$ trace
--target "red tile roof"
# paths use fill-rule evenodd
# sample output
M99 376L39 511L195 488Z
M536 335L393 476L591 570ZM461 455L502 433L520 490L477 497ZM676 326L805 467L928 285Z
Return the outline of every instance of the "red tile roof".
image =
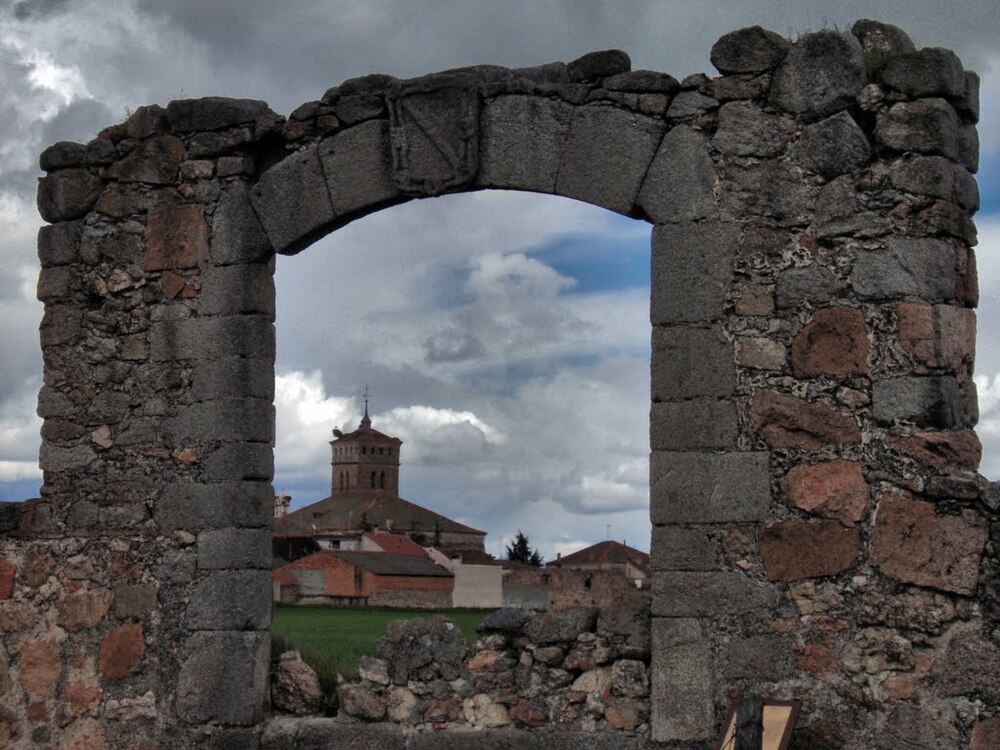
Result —
M371 532L365 535L385 551L383 552L400 555L408 555L420 557L427 556L422 547L411 540L408 536L401 534L395 534L383 532Z
M593 545L577 552L546 562L546 566L569 567L576 565L615 564L624 564L628 563L643 569L648 569L650 562L649 554L616 541L608 540Z

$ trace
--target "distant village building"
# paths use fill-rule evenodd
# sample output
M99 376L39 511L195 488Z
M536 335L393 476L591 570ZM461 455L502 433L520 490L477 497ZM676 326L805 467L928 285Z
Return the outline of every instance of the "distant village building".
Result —
M606 540L566 556L558 555L556 559L546 563L546 569L559 569L589 572L606 571L618 573L639 587L650 577L650 558L648 554L625 544L611 540Z
M399 496L399 476L401 440L372 428L366 403L364 415L357 430L347 434L335 429L335 439L330 442L332 454L331 492L329 497L275 519L275 538L307 537L315 541L321 549L353 549L363 532L379 529L388 532L405 534L422 546L484 550L485 532L453 520Z

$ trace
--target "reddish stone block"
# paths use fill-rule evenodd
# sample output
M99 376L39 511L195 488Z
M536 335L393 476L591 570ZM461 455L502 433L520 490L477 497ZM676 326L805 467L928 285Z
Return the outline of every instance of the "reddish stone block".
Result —
M833 674L840 671L840 666L831 636L827 636L820 642L804 644L796 658L797 665L811 674L818 676Z
M108 613L110 604L110 593L105 589L99 589L93 590L83 589L70 594L57 603L58 615L57 623L70 630L77 630L94 627L101 623Z
M29 696L39 698L50 697L55 694L61 671L61 664L59 643L48 637L25 642L21 648L20 675L21 686Z
M735 310L738 315L751 316L769 316L775 311L775 304L773 295L767 287L759 284L750 283L743 286L740 296L735 304Z
M869 369L867 361L870 349L867 329L862 311L856 308L844 306L834 306L818 310L792 341L792 367L796 377L809 377L821 375L830 375L840 377L867 373Z
M545 714L531 703L528 699L523 698L511 708L509 714L512 721L517 725L535 728L540 727L548 723L548 720Z
M21 582L30 587L37 588L47 581L55 567L55 563L52 557L38 549L32 549L25 557L22 565L22 569L19 575Z
M889 578L964 595L974 595L978 581L979 565L988 534L987 525L982 517L970 510L954 516L938 516L932 503L909 499L897 494L890 494L882 500L877 515L870 555L872 564Z
M26 717L29 721L37 723L47 722L51 719L46 704L41 701L36 701L28 704L26 708Z
M792 581L801 579L836 575L850 568L857 557L861 546L860 534L858 528L847 528L834 521L807 521L792 519L773 525L760 533L760 553L768 579L774 581Z
M79 680L69 681L66 689L65 696L69 706L69 711L72 716L78 717L91 712L97 702L103 695L102 689L96 685L91 685Z
M0 599L5 599L10 597L13 591L16 571L16 567L14 563L4 558L0 558Z
M861 437L860 429L853 417L839 412L823 402L810 402L796 397L784 395L771 390L759 390L754 394L750 407L751 424L771 448L793 448L816 449L826 445L852 445L860 443Z
M1000 746L1000 718L990 718L980 722L974 727L971 737L970 750L997 750Z
M145 648L144 644L142 626L136 623L129 623L118 628L110 633L103 641L100 648L100 664L101 672L106 678L117 679L138 671L143 657Z
M917 372L926 372L930 369L945 369L955 373L961 379L967 378L971 373L974 360L976 333L976 318L973 310L949 305L932 305L913 303L900 303L897 307L899 339L903 348L913 355L918 364Z
M161 135L148 139L124 158L110 167L107 173L121 182L139 182L164 185L172 185L177 182L179 167L185 156L185 147L180 139L172 135Z
M869 488L863 476L860 464L853 461L836 460L816 464L794 466L785 477L782 484L784 496L788 503L808 512L839 521L846 525L854 525L865 517L869 502Z
M165 208L151 214L147 220L146 235L145 269L151 271L197 267L199 259L208 255L208 228L202 207L195 205L179 205Z
M185 278L169 271L164 271L160 280L162 290L165 299L170 300L175 298L184 290L186 283Z
M953 464L972 469L978 469L982 456L982 445L974 430L960 430L958 431L922 432L902 437L889 437L887 441L890 446L907 453L917 459L941 467Z

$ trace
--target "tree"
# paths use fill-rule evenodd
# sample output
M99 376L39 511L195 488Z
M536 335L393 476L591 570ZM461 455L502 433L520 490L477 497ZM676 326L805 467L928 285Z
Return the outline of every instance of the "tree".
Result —
M527 536L519 529L514 541L507 546L506 551L508 560L541 567L542 559L538 551L531 549Z

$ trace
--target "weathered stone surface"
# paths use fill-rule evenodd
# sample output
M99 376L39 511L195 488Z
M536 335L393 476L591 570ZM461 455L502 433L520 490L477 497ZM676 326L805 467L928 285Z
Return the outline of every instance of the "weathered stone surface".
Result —
M205 484L175 482L167 485L159 499L154 504L153 511L154 517L162 532L170 532L179 529L193 530L221 528L233 523L243 527L266 527L273 512L273 491L267 482L228 482Z
M869 503L869 489L861 470L861 465L854 461L834 460L814 464L793 466L781 483L786 502L805 511L838 521L846 525L854 525L865 518Z
M958 118L954 109L947 101L937 98L929 98L911 102L901 102L893 105L890 109L879 116L875 132L876 137L881 144L897 151L912 151L929 154L940 154L952 159L957 158L959 154Z
M954 464L971 469L977 469L982 457L982 445L974 430L919 432L909 436L892 436L887 439L888 444L892 447L905 452L919 460L941 467Z
M516 634L520 632L530 617L528 612L520 608L506 607L495 611L485 617L477 626L477 632L485 633L496 632Z
M208 228L201 205L179 205L166 208L151 214L147 220L146 231L146 248L144 264L145 270L150 271L187 268L196 267L202 259L208 256Z
M851 32L860 42L864 51L867 68L870 77L883 68L888 61L897 55L914 51L915 47L909 36L901 29L893 25L867 19L860 19L852 26Z
M886 84L902 92L911 98L932 97L959 98L965 93L966 86L964 69L958 57L950 50L939 48L923 48L916 51L896 55L890 58L880 73L880 79Z
M256 724L263 718L264 710L268 702L269 640L267 633L253 632L209 632L193 634L185 645L178 681L176 704L178 714L183 720L194 723L216 721L223 724L246 726Z
M46 148L39 156L39 166L43 171L50 172L55 170L83 166L85 159L85 146L79 143L66 141L59 141Z
M225 129L246 123L268 114L272 114L265 101L220 97L206 97L195 99L172 100L167 106L166 113L173 131L178 133Z
M955 256L952 244L945 240L894 237L887 240L886 249L859 252L851 276L851 284L857 294L866 299L890 299L906 296L917 296L929 301L944 299L950 299L954 296L956 279Z
M271 696L272 706L277 710L300 715L314 714L318 712L322 695L322 690L317 676L314 670L302 660L298 652L293 651L282 654L273 669L271 679Z
M6 599L10 597L13 591L16 574L16 567L14 563L9 560L0 557L0 599Z
M652 625L655 646L651 668L651 692L653 705L672 706L674 710L654 712L651 724L651 738L658 742L705 740L713 735L712 668L711 645L702 632L700 623L695 619L655 618Z
M222 398L233 397L238 394L253 398L273 400L274 394L274 378L273 363L264 359L253 359L242 357L231 357L224 359L213 359L197 362L192 369L191 385L193 399L200 401Z
M301 250L325 230L326 226L333 222L335 215L320 162L318 147L314 145L293 153L264 173L252 190L252 204L272 245L278 253L293 254Z
M748 678L760 682L772 682L787 678L794 671L794 662L791 649L787 639L781 636L765 635L749 635L729 643L722 660L725 665L723 675L728 678Z
M142 660L145 653L145 646L143 630L141 624L135 623L128 623L117 628L110 633L102 640L100 648L100 664L101 674L107 679L119 679L139 671Z
M157 602L157 585L150 583L141 584L121 584L114 587L112 591L113 601L113 611L115 616L122 619L141 619L147 617L155 609Z
M649 70L639 70L620 73L604 78L600 86L610 91L624 91L642 93L654 93L673 94L678 90L680 85L674 77L668 74Z
M750 416L752 426L772 448L792 448L815 449L827 445L857 445L861 439L860 429L857 423L851 416L839 412L823 402L811 402L792 396L788 396L772 390L758 390L751 399Z
M778 156L784 149L792 132L787 121L778 115L767 113L758 104L740 101L725 104L719 109L717 130L712 142L716 149L729 156L746 156L769 157Z
M45 225L39 228L37 245L40 263L43 268L66 265L74 262L77 258L80 246L82 222L62 222L54 225Z
M494 700L487 695L481 693L465 699L463 706L464 715L466 720L471 726L479 728L493 728L505 726L511 722L508 710L505 705Z
M837 296L841 286L840 282L830 269L814 263L808 266L787 269L779 273L776 282L776 304L779 309L795 308L807 303L813 306L819 306Z
M399 192L393 180L391 150L388 124L381 120L372 120L340 132L320 144L320 157L334 211L338 217L349 216L358 212L371 210L394 201Z
M259 222L251 204L250 189L244 182L234 182L229 185L219 203L213 216L210 258L214 265L225 265L261 261L273 255L271 244Z
M674 97L664 116L669 120L681 120L702 115L718 108L719 104L718 100L699 91L691 90L683 90Z
M770 70L777 66L787 53L791 45L789 41L780 35L759 26L753 26L728 33L719 38L713 46L710 53L711 63L722 73L756 73Z
M970 750L990 750L994 748L1000 747L1000 718L996 717L979 721L973 729L970 742Z
M273 317L275 310L275 297L273 277L273 266L267 263L255 264L247 264L205 268L201 275L200 313L204 315L235 315L249 313L257 313Z
M817 117L831 114L847 107L866 83L866 75L864 53L860 44L853 36L831 30L824 30L803 36L792 46L775 71L769 99L771 104L787 111Z
M973 310L950 305L927 305L912 303L900 303L897 307L900 342L905 350L911 353L926 372L927 368L943 368L962 376L970 375L974 360L976 333L976 318Z
M678 402L661 402L652 404L650 419L650 446L653 451L701 448L735 448L738 431L735 404L725 400L690 400Z
M67 169L46 176L39 181L37 195L37 206L39 213L45 221L54 223L77 219L87 214L93 207L100 196L103 184L99 178L82 169Z
M828 179L855 170L867 162L871 154L871 149L865 134L850 115L844 111L805 128L792 150L792 158L808 170Z
M735 369L733 359L732 346L718 327L703 329L697 328L653 326L652 337L651 388L653 402L703 397L726 397L732 394L735 381Z
M884 574L897 580L964 595L975 594L979 573L979 561L988 536L986 524L982 517L972 511L964 511L961 515L949 516L937 515L933 504L893 494L883 498L879 506L870 553L871 562Z
M124 158L110 167L108 171L109 175L124 183L139 182L160 185L173 185L177 180L179 167L186 155L184 143L174 135L159 135L145 140Z
M106 589L82 589L66 595L57 605L59 614L57 622L62 626L70 630L77 630L96 627L103 621L109 610L111 598L110 592Z
M39 638L22 643L20 650L19 682L22 688L31 698L54 697L62 669L59 643L51 638Z
M954 627L947 637L947 645L934 664L930 676L936 692L946 696L970 695L975 694L987 701L994 702L1000 699L1000 647L983 632L972 625L961 624Z
M656 451L651 455L650 474L651 487L650 514L653 524L686 523L719 523L755 521L764 518L770 503L770 488L768 454L764 452L736 453L705 453Z
M709 152L709 142L705 136L685 125L679 125L670 130L662 139L642 183L637 200L639 207L656 223L691 221L714 216L717 212L714 192L716 181L715 167Z
M736 225L721 222L704 221L696 223L690 222L654 226L652 234L652 288L650 318L654 326L687 322L698 322L715 320L722 316L726 297L732 285L734 274L733 261L737 251L739 234Z
M978 171L980 155L980 147L978 131L974 125L969 123L959 125L958 134L958 161L965 169L974 174Z
M898 748L913 748L917 750L951 750L959 745L959 735L951 721L939 711L914 703L902 702L897 704L876 733L875 750L898 750Z
M270 597L272 584L270 572L266 570L254 571L215 571L211 573L194 587L187 609L187 626L193 630L266 630L270 624L271 606Z
M550 193L555 190L562 148L567 136L573 111L572 106L561 101L528 96L515 95L498 97L485 103L481 116L480 162L477 183L486 187L522 189Z
M664 130L663 124L655 119L608 108L578 107L573 113L556 183L556 192L561 195L571 197L631 216L640 187L660 143Z
M869 369L868 360L870 345L864 315L860 309L846 306L834 306L821 309L816 312L792 341L791 352L792 369L797 378L805 378L826 375L843 378L851 375L868 373Z
M198 563L200 569L245 569L249 568L270 569L272 560L270 533L269 529L253 529L226 528L199 532L197 539Z
M975 405L968 402L954 377L924 377L902 376L876 381L873 386L873 408L872 415L877 422L889 425L898 420L912 422L918 426L948 429L973 426L977 420Z
M736 340L736 360L739 365L750 368L774 371L780 371L784 370L787 354L785 345L778 341L760 337L742 337Z
M544 644L573 642L581 633L593 631L598 615L598 609L589 607L575 607L534 615L524 626L523 631L535 644Z
M652 612L654 616L675 617L702 617L745 612L764 612L777 605L778 593L772 586L753 579L741 573L718 571L675 571L668 575L656 577L653 582Z
M719 568L719 558L712 540L705 531L674 525L661 526L657 525L652 529L651 562L654 570L680 570L703 571L715 570Z
M860 533L858 529L845 527L834 521L809 521L790 519L764 529L759 536L760 553L768 579L775 581L791 581L803 579L837 575L852 567L861 549Z
M422 196L435 195L471 184L478 166L479 110L480 103L475 76L460 71L452 74L442 74L391 84L388 96L394 179L400 190L405 194Z
M943 626L955 618L956 611L951 599L945 595L917 590L912 592L890 596L879 594L862 598L859 602L858 612L861 623L883 625L893 628L915 629L933 633L940 632Z
M406 685L410 679L415 679L420 671L428 667L447 680L452 680L459 676L468 646L460 629L452 622L440 617L429 619L393 621L376 643L376 652L378 656L387 660L392 668L392 682L396 685Z
M759 216L785 223L804 223L812 211L817 191L816 186L802 179L798 170L788 163L774 160L768 160L755 163L732 163L725 171L721 200L726 211L732 217Z
M567 64L567 72L571 80L575 82L594 80L626 72L631 69L631 61L628 54L621 50L613 49L591 52Z

